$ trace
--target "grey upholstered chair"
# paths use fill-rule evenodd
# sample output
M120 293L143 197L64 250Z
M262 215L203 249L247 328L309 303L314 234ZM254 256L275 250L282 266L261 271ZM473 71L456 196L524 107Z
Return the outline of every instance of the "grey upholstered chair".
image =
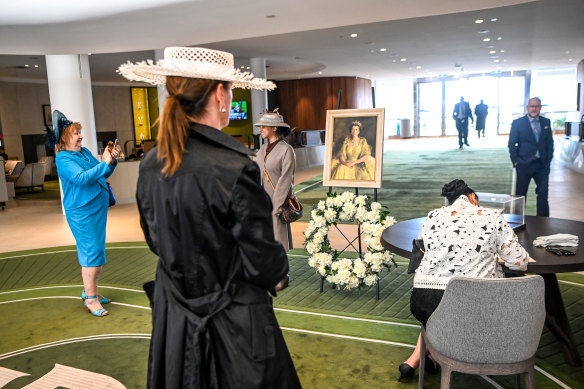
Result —
M535 388L534 368L536 351L538 346L545 318L544 294L545 288L543 278L536 275L512 278L494 279L480 279L461 277L453 278L448 284L440 304L428 320L426 327L422 329L421 350L427 346L432 356L441 366L441 388L450 388L452 371L457 371L469 374L506 375L516 374L516 386L520 385L520 374L526 372L527 388ZM424 358L420 360L419 389L423 388L424 372Z
M15 189L22 188L27 188L27 191L32 191L34 187L40 186L43 192L45 191L44 187L45 169L45 164L39 163L31 163L27 164L22 172L18 177L14 184Z
M44 170L45 176L45 180L46 180L48 176L49 180L52 176L53 164L54 157L52 156L44 156L39 159L39 163L40 163L44 164L45 172Z

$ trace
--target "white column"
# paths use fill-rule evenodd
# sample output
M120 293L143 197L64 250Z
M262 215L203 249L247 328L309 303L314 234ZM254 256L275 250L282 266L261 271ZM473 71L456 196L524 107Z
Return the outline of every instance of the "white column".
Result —
M252 119L254 124L259 121L261 114L267 110L267 91L263 91L252 89L251 93ZM265 58L251 58L250 61L251 72L253 73L255 77L266 78L266 71ZM253 126L253 134L260 134L259 127Z
M47 76L51 107L52 110L59 110L70 120L74 122L80 122L82 127L83 142L82 145L88 149L97 157L98 153L95 122L88 55L46 55Z
M158 85L157 88L158 102L159 114L160 119L162 115L165 102L168 96L168 93L165 85ZM159 60L164 58L164 49L156 49L158 50L154 50L154 54L155 62Z

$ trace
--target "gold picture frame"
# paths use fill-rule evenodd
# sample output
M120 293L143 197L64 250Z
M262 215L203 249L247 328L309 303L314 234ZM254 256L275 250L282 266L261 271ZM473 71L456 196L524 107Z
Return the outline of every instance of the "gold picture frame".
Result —
M42 105L43 113L44 125L47 126L51 125L52 127L52 115L51 106L48 104L44 104Z
M328 110L326 118L325 150L324 155L323 186L369 188L381 188L382 182L384 114L384 108L367 109Z

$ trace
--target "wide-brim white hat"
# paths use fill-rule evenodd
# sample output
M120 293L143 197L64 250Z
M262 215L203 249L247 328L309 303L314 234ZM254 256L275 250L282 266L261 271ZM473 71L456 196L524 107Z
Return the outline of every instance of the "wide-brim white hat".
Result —
M166 76L176 76L233 82L233 87L240 88L266 90L271 90L276 87L274 83L262 78L257 78L251 73L234 68L234 59L231 53L203 48L194 47L167 47L164 51L164 58L155 63L151 60L134 63L128 62L118 68L117 72L129 80L145 82L156 85L166 84Z
M280 127L284 127L291 128L288 124L284 122L283 116L278 113L278 107L273 112L269 112L263 113L258 122L253 124L255 126Z

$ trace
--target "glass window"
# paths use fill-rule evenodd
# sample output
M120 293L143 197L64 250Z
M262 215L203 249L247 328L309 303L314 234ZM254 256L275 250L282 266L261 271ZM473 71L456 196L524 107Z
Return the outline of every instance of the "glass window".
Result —
M442 121L442 81L437 82L421 83L419 85L419 114L420 136L438 136L442 135L442 131L441 127Z
M413 87L414 83L413 79L404 79L400 80L385 80L376 82L375 93L376 108L385 108L385 116L384 137L392 136L400 134L400 119L410 119L411 123L409 127L413 128L414 111L413 92Z

